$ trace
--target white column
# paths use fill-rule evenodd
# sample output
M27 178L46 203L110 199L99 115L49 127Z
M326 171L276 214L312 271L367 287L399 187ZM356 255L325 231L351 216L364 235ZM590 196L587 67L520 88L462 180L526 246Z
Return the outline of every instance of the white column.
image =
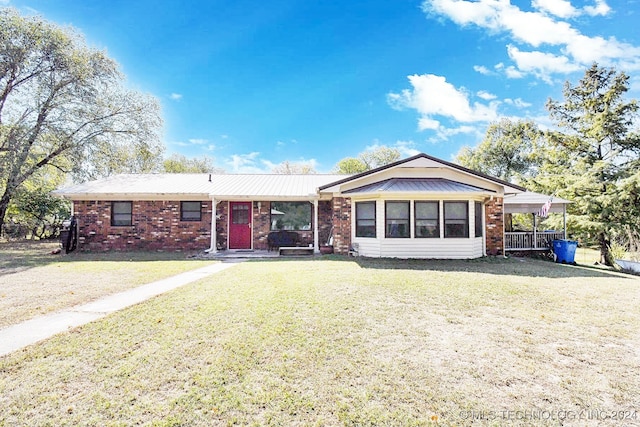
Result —
M534 249L537 248L537 232L536 215L537 214L533 213L533 247Z
M567 238L567 228L566 209L566 204L563 204L563 239L566 240Z
M314 216L314 253L319 253L319 237L318 210L318 200L314 200L313 202Z
M217 234L216 230L217 226L216 213L216 201L213 197L211 200L212 205L211 212L212 217L211 220L211 230L210 247L208 251L210 253L217 253Z

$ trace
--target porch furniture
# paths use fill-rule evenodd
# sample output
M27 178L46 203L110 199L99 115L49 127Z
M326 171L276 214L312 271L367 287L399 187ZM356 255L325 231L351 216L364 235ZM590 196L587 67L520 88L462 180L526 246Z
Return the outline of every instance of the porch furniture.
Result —
M299 243L299 237L297 233L284 230L270 232L267 237L268 251L278 250L282 247L297 247Z
M302 247L298 246L290 247L283 246L278 248L279 255L314 255L314 247Z

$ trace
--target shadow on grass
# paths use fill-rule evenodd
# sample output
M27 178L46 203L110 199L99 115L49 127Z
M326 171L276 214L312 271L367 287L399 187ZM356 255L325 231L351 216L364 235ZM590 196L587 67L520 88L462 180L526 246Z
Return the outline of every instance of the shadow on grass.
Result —
M407 270L417 270L447 272L473 272L487 274L528 277L566 278L575 277L635 279L631 276L625 277L625 275L593 266L579 265L575 266L555 263L551 261L530 258L502 257L487 257L469 260L406 259L381 258L351 257L340 255L325 255L321 257L308 258L298 257L254 260L258 262L270 262L304 260L326 260L356 263L362 269Z
M40 266L45 266L50 264L83 261L130 261L135 262L177 260L187 260L193 258L193 252L158 252L142 251L120 252L73 252L68 254L62 253L52 253L61 246L57 241L44 241L34 241L4 242L0 243L0 276L17 272Z

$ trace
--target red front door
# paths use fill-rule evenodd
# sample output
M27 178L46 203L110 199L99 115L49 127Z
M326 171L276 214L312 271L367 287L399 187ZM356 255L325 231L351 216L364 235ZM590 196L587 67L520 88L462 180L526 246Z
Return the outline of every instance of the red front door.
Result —
M251 202L230 202L230 209L229 240L229 249L251 249L251 216Z

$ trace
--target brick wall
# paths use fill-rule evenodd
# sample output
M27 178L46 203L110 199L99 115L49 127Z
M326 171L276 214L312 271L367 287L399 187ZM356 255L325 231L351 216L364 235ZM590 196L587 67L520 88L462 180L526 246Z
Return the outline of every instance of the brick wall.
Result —
M340 254L347 254L351 243L351 198L334 197L332 201L332 222L334 229L334 252Z
M503 198L494 198L485 205L486 241L486 247L487 255L498 255L503 254L504 248L504 226L503 203Z
M169 251L192 250L203 250L208 248L210 244L211 210L211 201L202 201L202 221L180 221L180 201L134 201L132 205L132 226L111 226L111 201L74 201L74 210L79 226L79 250L114 250L118 251L131 250L164 250Z

